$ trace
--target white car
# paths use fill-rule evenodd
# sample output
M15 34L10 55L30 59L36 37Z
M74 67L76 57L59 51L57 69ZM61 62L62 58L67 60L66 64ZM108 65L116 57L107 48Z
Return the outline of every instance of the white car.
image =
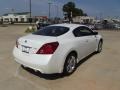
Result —
M40 71L40 72L45 74L62 73L69 75L74 72L76 68L76 64L81 60L90 54L94 52L101 52L102 48L103 41L102 37L98 33L93 31L86 26L85 25L73 24L57 24L55 25L51 25L41 29L29 35L19 38L16 42L16 46L14 47L13 54L17 62L26 67L28 67L36 71Z

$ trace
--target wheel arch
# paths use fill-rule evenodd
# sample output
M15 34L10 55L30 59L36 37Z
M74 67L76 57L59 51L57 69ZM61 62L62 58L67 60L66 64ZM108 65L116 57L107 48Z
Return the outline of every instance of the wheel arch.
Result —
M66 60L69 55L73 53L76 55L76 59L78 56L78 54L76 50L70 50L66 55L64 59L63 67L62 72L63 72ZM76 62L77 62L77 61L76 60Z
M70 51L66 54L65 61L66 59L69 55L73 53L73 55L74 53L77 59L78 55L78 54L76 50L72 50Z

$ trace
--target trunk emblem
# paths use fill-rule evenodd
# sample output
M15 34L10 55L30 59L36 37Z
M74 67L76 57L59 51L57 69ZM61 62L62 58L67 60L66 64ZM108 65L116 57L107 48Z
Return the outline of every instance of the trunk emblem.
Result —
M27 40L25 40L25 43L27 43Z

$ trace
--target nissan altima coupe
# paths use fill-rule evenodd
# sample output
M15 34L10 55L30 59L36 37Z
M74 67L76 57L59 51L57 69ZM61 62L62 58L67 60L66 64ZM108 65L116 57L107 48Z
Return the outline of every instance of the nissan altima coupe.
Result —
M13 54L15 58L15 61L24 66L24 67L28 67L36 71L40 71L40 72L45 74L62 73L69 75L75 71L77 63L84 58L94 52L101 52L102 48L103 41L102 37L98 33L91 30L91 29L84 25L74 24L55 24L57 25L52 25L42 28L42 29L35 32L26 36L24 36L20 38L16 41L16 46L14 47Z

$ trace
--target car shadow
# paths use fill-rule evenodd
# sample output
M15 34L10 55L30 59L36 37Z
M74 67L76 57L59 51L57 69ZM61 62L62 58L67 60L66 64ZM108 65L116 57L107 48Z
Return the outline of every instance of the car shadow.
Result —
M89 59L96 54L98 53L95 52L91 54L84 58L85 59L79 60L81 61L77 64L77 68L82 64L88 60Z
M43 78L47 80L53 80L61 78L65 77L63 75L58 73L52 74L44 74L38 71L36 71L30 68L26 67L25 67L21 65L22 68L32 74L39 77L39 78Z
M41 78L43 78L47 80L56 80L57 79L67 77L65 75L57 73L55 74L43 74L38 71L36 71L32 69L25 67L21 65L22 68L32 74ZM91 54L85 58L80 61L77 65L77 68L82 64L88 60L90 58L96 54L97 53L93 53Z

